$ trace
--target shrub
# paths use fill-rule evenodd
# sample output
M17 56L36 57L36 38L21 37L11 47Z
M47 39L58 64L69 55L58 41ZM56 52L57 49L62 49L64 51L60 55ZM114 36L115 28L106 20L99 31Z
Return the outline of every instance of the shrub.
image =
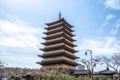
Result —
M99 77L95 76L94 77L93 79L95 80L99 80Z
M101 76L102 80L107 80L109 78L106 76L102 76L102 78Z
M107 78L107 80L113 80L111 78Z

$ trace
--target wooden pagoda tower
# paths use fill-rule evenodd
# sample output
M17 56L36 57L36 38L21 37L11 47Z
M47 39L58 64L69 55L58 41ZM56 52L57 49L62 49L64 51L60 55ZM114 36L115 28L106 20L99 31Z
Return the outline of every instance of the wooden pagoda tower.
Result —
M43 58L44 59L40 62L37 62L37 63L42 65L42 68L49 69L66 69L75 70L77 65L78 65L75 61L76 58L79 58L75 56L74 53L78 51L74 50L74 47L77 46L72 43L76 40L73 39L73 36L76 36L71 33L75 31L70 28L74 27L72 26L67 22L66 22L64 18L61 18L61 14L59 14L59 20L58 20L54 22L45 24L49 27L45 28L47 31L43 33L46 34L46 35L47 36L42 38L46 41L43 43L42 43L44 46L45 47L39 50L42 50L44 53L42 55L38 55L38 56Z

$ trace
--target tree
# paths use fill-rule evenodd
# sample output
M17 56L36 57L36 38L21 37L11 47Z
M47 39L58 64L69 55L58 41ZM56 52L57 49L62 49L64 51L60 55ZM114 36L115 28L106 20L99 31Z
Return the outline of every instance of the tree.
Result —
M85 59L81 59L80 62L84 65L85 65L88 71L88 75L89 79L92 79L93 80L93 75L94 69L96 66L96 65L100 63L101 58L99 57L94 57L96 58L92 58L92 64L90 60Z
M102 58L98 57L93 58L92 51L92 50L87 49L85 53L85 55L88 55L88 51L90 54L90 60L86 59L80 59L80 63L81 61L83 65L84 64L86 67L88 71L88 75L89 79L93 80L93 75L94 69L96 66L96 65L100 63L101 59Z
M4 65L0 60L0 80L1 80L2 77L4 72L5 72Z
M107 63L107 66L111 67L113 69L117 72L118 76L118 80L120 80L120 75L119 77L120 69L120 53L115 53L111 58L105 57L103 57L103 60L106 65Z

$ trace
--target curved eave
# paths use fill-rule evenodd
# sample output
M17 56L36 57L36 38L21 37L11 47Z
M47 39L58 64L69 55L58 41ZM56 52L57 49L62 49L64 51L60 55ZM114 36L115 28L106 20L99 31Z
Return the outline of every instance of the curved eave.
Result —
M40 48L38 49L43 51L43 48Z
M64 33L59 33L61 34L58 34L51 36L42 37L43 39L48 40L61 37L63 34Z
M61 29L55 30L49 32L45 32L43 33L47 35L56 33L62 31L62 27Z
M74 47L77 47L77 45L74 45Z
M58 45L60 46L55 45L57 46L45 47L41 49L40 47L40 50L45 51L47 51L53 49L61 48L65 45Z
M79 51L75 50L75 54L76 53Z
M41 48L38 50L47 51L48 51L52 49L57 49L64 48L64 49L69 51L73 53L79 52L73 49L70 49L69 47L62 45L58 45L60 46L56 46L47 48Z
M65 39L64 40L63 42L68 45L72 47L77 47L77 45L75 45L71 42L70 42Z
M76 57L76 59L80 59L80 57Z
M115 74L117 72L109 70L103 70L105 71L101 71L98 73L103 74Z
M58 48L59 49L65 46L60 45L62 46L51 47L49 48L43 48L38 50L46 51L50 51L49 50ZM73 49L67 48L65 47L65 49L70 51L70 52L74 53L79 52Z
M62 42L63 39L58 40L49 42L41 43L42 44L48 46L46 45L54 44Z
M59 33L61 34L58 34L50 36L42 37L43 39L48 40L61 37L65 37L64 38L69 40L73 42L77 40L74 40L71 36L70 38L67 34L63 33Z
M36 62L36 64L41 64L41 62Z
M57 28L61 26L65 27L71 32L76 32L70 28L67 27L63 24L61 24L57 26L47 27L43 29L49 30L53 30L51 29Z
M57 35L49 37L41 37L45 40L50 40L56 38L62 37L64 35L61 34L59 35ZM76 40L68 38L68 40L69 40L73 42L77 41ZM64 37L65 39L65 36Z
M69 30L65 29L63 29L64 33L68 34L68 35L72 37L76 36L72 34L72 29L71 32Z
M67 34L65 32L63 35L64 38L69 40L72 41L77 41L75 40Z
M72 48L72 49L64 45L63 47L64 49L73 53L78 52L77 50L76 52L76 50Z
M77 36L73 34L72 36Z
M56 21L49 23L44 23L48 26L50 26L56 24L60 22L62 22L66 24L70 27L74 27L68 23L63 17L62 19L60 19Z
M75 41L77 40L72 40Z
M61 31L62 33L63 30L62 29L58 29L60 30L57 30L49 32L42 32L47 35L48 35L56 33ZM64 33L65 33L72 37L77 36L73 34L72 33L66 32L65 32L64 30Z
M74 32L76 31L72 30L70 31Z
M63 42L63 43L68 45L72 47L76 47L78 46L71 43L66 41L67 40L63 41L64 39L62 38L60 39L51 41L42 43L41 44L45 45L45 46L54 44L58 43L62 43Z
M47 34L47 32L43 32L43 34Z
M43 55L38 55L38 57L43 57Z

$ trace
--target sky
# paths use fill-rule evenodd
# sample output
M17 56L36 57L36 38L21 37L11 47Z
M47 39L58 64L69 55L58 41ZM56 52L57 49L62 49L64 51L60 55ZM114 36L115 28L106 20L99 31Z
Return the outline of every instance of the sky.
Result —
M79 52L75 54L82 59L83 58L90 58L90 55L86 56L84 54L87 49L93 50L92 51L93 57L98 56L105 56L110 57L115 53L120 51L120 4L120 0L0 0L0 60L5 63L5 66L10 67L20 67L25 68L23 67L30 68L40 68L40 65L36 64L36 62L40 61L43 59L37 56L43 53L43 52L39 50L39 48L43 48L43 44L39 44L45 41L41 38L45 36L43 32L47 31L43 28L48 27L44 24L47 23L53 22L58 20L58 15L60 11L61 13L63 18L70 24L74 26L72 29L76 31L73 34L77 35L73 38L77 40L74 44L78 45L75 49L79 51ZM107 68L104 66L102 67L97 67L96 70L101 70Z

